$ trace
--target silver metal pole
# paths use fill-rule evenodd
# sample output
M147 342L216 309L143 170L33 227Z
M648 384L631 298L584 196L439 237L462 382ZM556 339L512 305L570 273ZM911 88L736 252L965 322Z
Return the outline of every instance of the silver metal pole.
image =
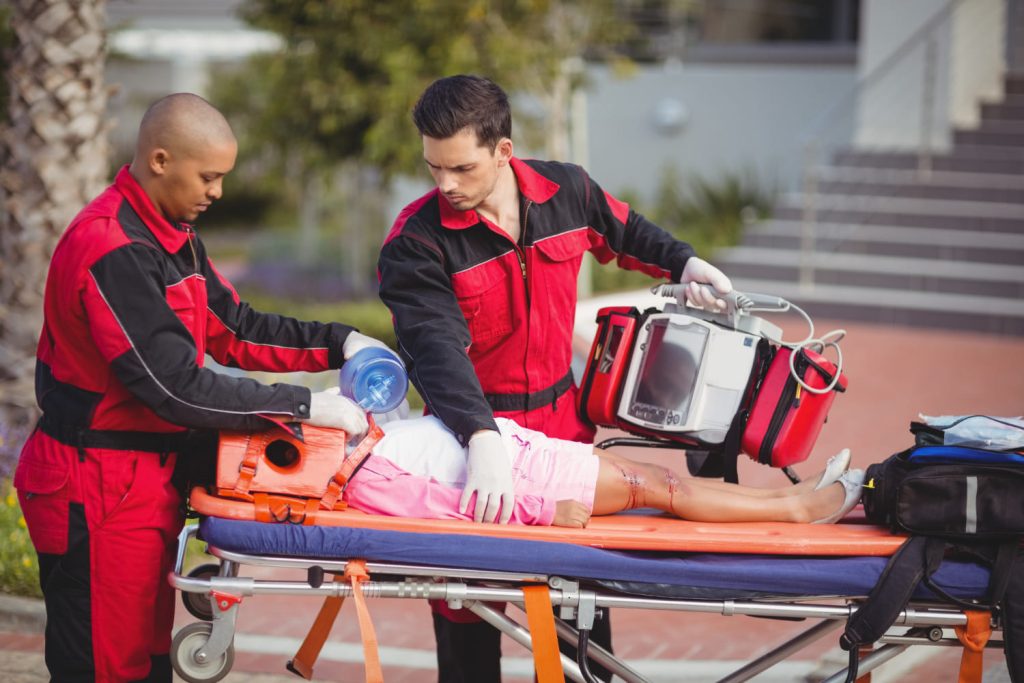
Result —
M819 142L810 140L804 147L803 190L802 196L803 202L799 265L799 288L801 292L810 293L814 288L814 272L813 255L816 244L817 220L817 171L816 167Z
M719 683L740 683L750 679L803 648L810 643L815 641L844 624L844 622L837 620L824 620L815 625L739 669L725 678L720 679Z
M587 647L589 658L601 665L623 680L629 683L647 683L648 679L624 662L600 646L591 641ZM578 644L578 632L563 621L555 620L556 629L560 637L570 643Z
M532 652L532 640L530 632L524 627L496 610L481 602L467 601L463 606ZM577 664L564 654L560 654L563 670L575 683L586 683Z
M936 57L937 49L935 36L932 31L925 42L922 90L920 144L918 158L918 175L924 180L931 176L933 163L932 156L932 129L934 120L936 67Z

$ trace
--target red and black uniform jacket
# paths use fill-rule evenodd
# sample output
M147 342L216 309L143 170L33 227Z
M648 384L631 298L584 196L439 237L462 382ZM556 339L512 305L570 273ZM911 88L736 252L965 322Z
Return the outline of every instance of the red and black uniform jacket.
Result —
M490 397L541 394L568 376L571 360L571 344L577 294L577 278L584 253L590 251L602 264L614 259L622 267L677 281L692 250L600 188L583 169L575 165L513 158L511 163L520 191L521 240L515 244L506 233L474 211L458 211L435 189L403 209L383 244L379 262L380 296L392 312L400 346L414 383L431 411L453 430L464 445L477 429L496 429ZM546 431L543 424L532 424L527 410L517 415L502 411L526 426Z
M204 368L206 353L225 366L274 372L327 370L343 364L342 345L352 328L339 324L308 323L252 310L213 266L191 226L167 221L124 167L113 184L78 214L59 241L51 262L44 302L45 319L37 353L36 394L46 422L60 430L90 430L168 433L190 428L260 429L270 425L263 416L282 419L309 417L310 390L287 384L265 385L250 379L231 376Z

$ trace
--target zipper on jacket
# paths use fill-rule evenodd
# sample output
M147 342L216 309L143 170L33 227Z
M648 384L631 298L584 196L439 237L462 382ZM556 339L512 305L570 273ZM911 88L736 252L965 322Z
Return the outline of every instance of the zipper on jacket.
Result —
M195 234L191 226L186 226L186 234L193 258L194 273L199 273L198 261L197 254L193 240Z
M790 409L798 407L797 400L797 392L798 384L791 373L787 379L763 439L758 457L758 461L763 464L770 464L773 449L780 430ZM806 367L806 361L803 354L799 354L794 364L798 375L802 375Z
M532 204L532 200L527 199L525 205L521 219L520 239L515 246L521 270L522 279L526 282L527 278L527 270L525 258L525 254L522 248L525 243L526 231L529 209ZM529 297L529 292L527 289L527 297Z

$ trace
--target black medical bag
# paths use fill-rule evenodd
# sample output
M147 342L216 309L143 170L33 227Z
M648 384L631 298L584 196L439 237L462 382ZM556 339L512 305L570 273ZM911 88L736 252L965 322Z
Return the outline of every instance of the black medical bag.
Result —
M863 501L867 520L911 536L892 558L864 604L850 618L839 645L851 652L851 670L856 672L855 654L858 646L878 640L905 607L917 585L923 582L936 596L966 609L991 610L993 619L1002 623L1006 658L1012 682L1024 681L1024 551L1020 545L1024 535L1024 454L1011 450L998 450L942 444L942 430L919 423L911 423L918 444L867 468ZM938 589L930 579L948 552L966 555L992 568L986 605L967 603Z

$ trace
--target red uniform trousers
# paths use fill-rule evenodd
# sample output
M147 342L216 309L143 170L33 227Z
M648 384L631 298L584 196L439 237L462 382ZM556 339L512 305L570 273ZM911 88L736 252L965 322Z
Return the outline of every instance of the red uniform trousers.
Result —
M139 451L73 448L59 442L37 429L25 444L14 481L27 526L40 558L40 577L47 609L46 661L55 681L130 681L146 679L170 681L169 652L175 593L166 578L174 563L177 535L182 527L181 499L171 481L176 456Z

